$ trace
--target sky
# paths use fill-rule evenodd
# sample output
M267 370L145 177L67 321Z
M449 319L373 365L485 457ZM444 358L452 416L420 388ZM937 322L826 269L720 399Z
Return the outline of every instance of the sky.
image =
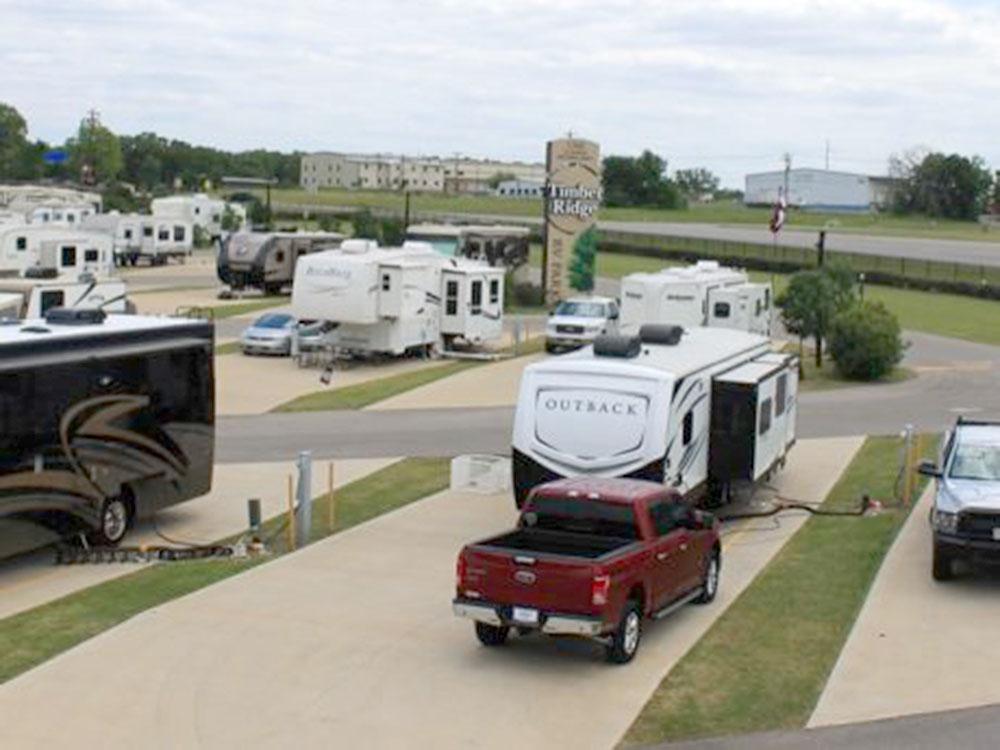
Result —
M287 0L283 2L151 0L0 0L0 24L6 31L0 51L0 100L15 106L27 120L32 137L58 143L73 133L85 111L95 107L112 131L131 134L148 131L214 147L352 151L543 160L545 141L570 132L599 142L603 153L636 154L647 147L668 159L669 170L703 166L717 173L728 187L742 187L744 173L782 168L782 154L791 153L793 166L824 167L828 141L830 169L884 174L889 156L918 146L981 157L1000 170L1000 2L985 0L630 0L399 0Z

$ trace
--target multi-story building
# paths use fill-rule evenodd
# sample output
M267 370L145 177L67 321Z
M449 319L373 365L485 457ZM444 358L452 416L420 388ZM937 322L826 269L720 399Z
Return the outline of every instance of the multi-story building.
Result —
M336 188L380 190L407 189L421 191L463 194L492 192L498 177L544 183L545 175L544 165L519 162L505 162L462 158L448 159L377 154L365 155L321 152L302 156L300 184L305 189Z

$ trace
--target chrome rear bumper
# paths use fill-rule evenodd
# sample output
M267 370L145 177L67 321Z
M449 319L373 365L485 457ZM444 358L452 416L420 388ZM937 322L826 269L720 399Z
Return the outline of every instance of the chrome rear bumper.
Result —
M454 599L453 604L453 612L457 616L496 626L503 626L535 629L550 635L570 635L595 638L609 630L601 619L577 615L540 612L539 625L533 626L511 620L508 614L510 607L483 602L476 602L466 599Z

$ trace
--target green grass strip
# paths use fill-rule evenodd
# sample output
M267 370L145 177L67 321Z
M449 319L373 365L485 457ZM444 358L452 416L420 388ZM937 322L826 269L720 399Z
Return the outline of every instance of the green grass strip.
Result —
M767 566L665 678L626 735L624 745L645 744L805 726L842 649L884 557L909 513L907 509L891 508L877 516L862 518L810 517ZM821 506L828 509L854 509L863 493L882 499L892 498L901 451L899 438L868 438ZM925 455L933 454L935 440L926 440Z
M241 345L239 341L232 341L228 343L216 345L214 351L216 356L238 353L241 349Z
M0 620L0 684L101 633L144 611L246 571L286 553L285 534L279 533L285 518L277 517L265 523L265 532L276 535L270 548L274 554L249 560L210 560L156 564L127 575L74 593L36 608ZM311 537L314 541L357 525L446 488L449 480L449 460L441 458L410 458L394 464L336 490L336 528L328 528L328 496L320 496L314 505Z
M272 296L250 301L219 305L210 308L213 320L246 315L259 311L290 303L290 297Z
M473 368L487 366L490 362L471 360L458 360L437 366L375 379L354 385L306 394L273 408L273 412L297 412L359 409ZM543 349L544 341L542 337L537 337L522 344L517 351L517 357L538 353Z

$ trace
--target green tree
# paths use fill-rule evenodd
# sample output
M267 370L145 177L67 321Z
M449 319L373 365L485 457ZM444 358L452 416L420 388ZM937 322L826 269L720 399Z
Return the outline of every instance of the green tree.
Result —
M379 240L381 236L381 228L378 221L369 209L365 208L357 212L351 217L352 233L353 237L360 238Z
M881 302L866 301L854 305L841 312L833 319L829 334L829 352L835 363L837 369L845 378L867 381L877 380L885 376L901 361L905 349L901 336L898 320Z
M121 146L118 137L100 122L93 112L81 121L76 138L69 141L70 163L74 172L80 175L80 180L85 184L111 183L123 169L124 163Z
M510 172L497 172L487 180L487 185L495 191L501 182L518 179L516 175Z
M602 179L605 203L609 206L645 206L663 208L677 208L682 206L684 202L677 185L666 177L667 163L664 159L646 149L639 157L609 156L603 160L603 172Z
M684 194L690 196L700 196L706 194L715 195L719 188L720 182L719 178L706 168L692 168L694 169L677 170L674 174L674 181Z
M889 170L900 180L894 196L894 208L901 213L922 213L930 216L957 219L973 219L986 210L992 178L982 159L976 155L970 158L956 154L946 154L935 152L924 155L912 154L893 158Z
M227 202L222 215L220 224L223 231L231 232L238 231L241 227L241 217L235 212L231 206Z
M29 143L27 139L27 122L13 106L0 102L0 178L18 178L22 169L22 160L29 149Z
M594 287L595 268L598 239L597 231L594 227L590 227L580 235L574 245L569 267L570 288L580 291L592 291Z
M855 284L853 272L838 264L833 264L824 268L798 272L791 277L788 287L779 302L783 321L788 331L802 338L812 337L814 341L816 367L823 367L823 344L833 320L839 313L853 305L855 300Z

